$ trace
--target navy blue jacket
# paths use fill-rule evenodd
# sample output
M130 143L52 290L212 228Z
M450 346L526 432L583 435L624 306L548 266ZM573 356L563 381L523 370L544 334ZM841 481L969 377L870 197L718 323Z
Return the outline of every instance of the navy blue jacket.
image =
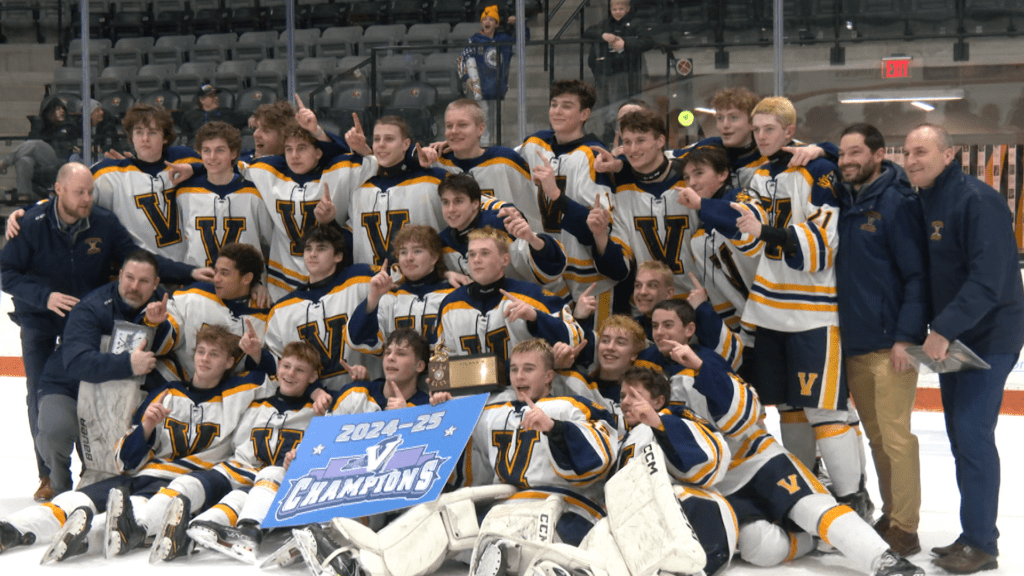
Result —
M76 399L80 381L99 383L117 379L125 379L133 376L130 359L130 352L114 354L100 352L101 337L112 335L115 322L120 320L138 324L142 324L146 306L134 309L122 299L118 292L118 281L113 281L91 292L70 311L62 340L55 354L49 357L40 380L40 395L59 393ZM155 370L147 378L147 390L164 383ZM162 301L164 290L158 287L148 302ZM163 323L157 330L156 342L168 329L168 323Z
M932 188L919 190L926 226L932 311L931 329L951 341L958 339L979 354L1018 354L1024 344L1024 294L1012 218L1004 197L977 179L964 174L958 162L953 161L937 178Z
M140 248L112 211L95 205L89 217L81 220L67 232L60 230L55 200L38 204L28 210L20 220L21 228L18 235L6 244L0 256L3 290L13 295L15 311L12 317L19 325L55 335L62 334L66 319L47 309L47 301L52 291L61 292L81 299L91 291L109 281L113 272L128 255ZM193 267L157 255L162 280L174 283L190 283Z
M841 339L845 355L859 355L890 348L896 342L922 343L925 337L929 311L927 293L927 261L921 205L918 196L912 189L901 167L885 160L880 176L855 194L851 185L843 185L840 190L839 246L836 264Z

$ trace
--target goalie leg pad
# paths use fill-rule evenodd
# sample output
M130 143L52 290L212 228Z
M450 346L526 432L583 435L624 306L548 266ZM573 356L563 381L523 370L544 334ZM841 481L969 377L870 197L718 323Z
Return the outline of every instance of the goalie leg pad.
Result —
M647 574L659 569L673 573L691 574L703 570L707 560L704 550L680 507L669 479L662 450L655 444L648 444L623 468L606 483L605 494L610 530L631 574Z

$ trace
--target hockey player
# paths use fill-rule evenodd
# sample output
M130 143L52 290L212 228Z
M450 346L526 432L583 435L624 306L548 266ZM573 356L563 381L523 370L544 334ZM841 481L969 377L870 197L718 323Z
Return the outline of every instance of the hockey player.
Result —
M542 227L536 189L530 177L530 169L525 160L513 149L500 146L483 147L481 143L482 136L487 128L482 108L475 100L461 99L449 103L445 112L445 141L432 144L431 148L438 154L436 165L450 174L466 173L474 176L484 194L514 205L522 212L534 231L540 232Z
M446 174L441 170L434 168L421 168L413 155L408 154L411 143L409 129L404 120L396 116L385 116L377 120L373 130L373 151L380 168L360 186L353 186L346 214L337 213L337 221L351 231L353 263L382 266L384 259L395 260L391 251L391 243L395 236L405 225L414 224L426 225L438 230L442 228L443 216L436 188Z
M679 166L665 157L666 130L663 119L649 111L626 113L620 121L625 166L614 175L614 188L611 239L603 249L598 245L598 252L616 262L632 258L639 262L658 260L667 265L672 272L675 292L682 295L693 288L687 272L692 270L693 257L690 251L690 239L699 226L697 214L679 201L679 190L675 187L685 182ZM611 154L603 149L599 153L606 162L611 160ZM575 205L566 216L572 218L581 211ZM599 265L599 269L607 275L612 275ZM625 278L616 274L614 278Z
M453 355L492 353L502 362L506 362L512 349L517 343L535 337L540 337L552 342L565 342L575 347L583 340L582 330L573 318L567 306L539 286L506 278L505 271L510 261L508 235L491 227L470 231L468 255L470 272L474 282L456 289L443 300L440 307L437 337Z
M531 167L531 176L538 189L544 229L553 233L557 232L568 257L573 264L563 276L565 287L559 287L555 293L560 297L578 299L591 283L598 283L594 293L599 301L597 323L612 312L611 290L616 282L598 273L589 247L579 243L575 235L562 231L561 224L564 220L558 212L549 210L549 198L554 198L563 193L589 210L599 206L610 208L610 181L602 174L595 172L594 163L597 151L602 145L595 135L584 133L583 129L595 103L596 91L593 86L579 80L562 80L551 86L550 94L549 119L552 129L539 132L529 137L517 150Z
M264 252L268 251L274 230L274 224L265 202L253 183L234 171L241 144L240 131L224 122L215 121L203 125L196 134L195 145L199 149L206 173L183 182L178 187L178 198L186 247L186 261L197 266L211 266L216 263L221 247L234 242L242 242Z
M234 432L233 440L234 455L210 469L197 471L175 478L142 506L122 508L120 519L107 524L120 532L121 539L129 545L141 545L148 537L155 537L149 561L163 560L170 561L185 554L188 549L187 526L192 513L206 509L223 497L219 506L230 506L229 502L238 502L245 498L245 491L256 484L266 467L279 467L284 463L285 455L299 444L312 418L319 413L311 396L311 386L317 379L320 356L310 344L299 341L289 343L278 366L277 393L268 398L254 400L247 408ZM241 495L230 499L226 494L233 489ZM260 340L250 335L258 349Z
M505 206L498 209L481 209L482 192L475 178L468 174L456 174L448 177L437 186L444 217L448 227L439 233L445 246L445 265L447 269L459 274L465 278L468 274L468 262L466 256L468 245L467 235L469 231L487 226L506 232L509 236L511 261L506 273L509 277L528 282L547 284L556 280L566 269L566 256L560 245L549 235L535 233L517 209L511 206Z
M88 548L87 536L94 515L107 511L108 522L120 516L128 501L129 494L135 495L137 504L141 504L144 498L155 494L177 476L191 472L197 466L210 466L230 455L232 433L242 414L266 380L264 374L253 372L245 375L225 378L239 354L238 339L222 326L206 325L196 336L196 372L190 382L171 382L152 392L140 406L134 417L132 427L119 443L116 452L116 464L122 474L75 491L60 494L49 504L24 509L12 515L0 527L4 548L32 543L38 539L52 544L44 556L43 562L63 559L86 552ZM130 543L116 538L104 542L106 556L116 555Z
M138 102L126 112L123 124L132 141L135 152L134 157L117 160L105 159L92 166L95 183L96 204L115 212L141 247L176 261L185 261L186 247L182 231L177 194L170 172L176 169L167 164L185 164L199 161L195 152L187 147L170 146L175 137L173 119L167 110Z
M395 330L409 328L432 340L436 336L438 311L441 301L454 290L444 278L448 273L442 259L443 244L436 231L424 225L409 225L396 235L392 245L398 257L398 268L401 275L399 282L394 281L390 267L386 266L371 279L367 298L354 309L345 326L345 339L350 346L363 353L378 354L382 345Z
M212 283L200 282L174 293L170 301L166 298L147 307L145 324L165 329L166 337L154 341L152 350L159 356L158 371L169 381L188 379L194 370L193 359L195 343L192 338L200 327L207 324L218 324L226 327L240 338L245 333L247 321L256 326L261 337L265 331L269 310L255 302L254 287L264 270L262 255L250 244L232 243L222 247L214 268L215 274ZM238 371L244 366L239 363Z
M767 98L754 107L753 120L758 148L770 161L752 177L748 195L741 195L733 206L743 214L736 222L744 252L752 256L761 253L756 276L741 321L756 327L752 379L764 403L787 405L781 408L783 442L806 464L814 464L814 444L802 442L801 425L785 413L800 410L814 429L816 443L831 476L836 497L856 505L861 482L860 440L855 429L847 424L847 387L840 349L834 260L838 240L839 201L836 188L839 179L836 166L827 160L813 160L806 168L788 169L789 154L781 148L791 142L795 130L796 110L786 98Z
M326 389L334 392L350 381L365 379L365 374L350 374L353 365L369 364L374 377L379 373L379 363L369 362L369 357L355 350L345 341L344 328L350 315L369 294L369 283L375 272L369 266L356 264L343 269L339 265L344 255L344 242L341 231L335 225L321 226L315 227L303 236L303 265L308 271L309 283L280 300L271 311L267 324L266 345L261 366L269 371L289 341L302 340L309 342L320 352L322 367L320 376Z
M740 519L739 552L746 561L763 566L775 565L811 551L814 545L811 535L816 535L855 562L863 572L877 576L921 576L923 571L889 549L888 544L849 507L838 502L807 468L769 434L758 421L761 405L756 393L732 372L719 356L702 347L692 347L684 343L695 330L691 307L684 301L668 300L655 307L653 319L656 343L665 357L663 367L671 382L671 402L684 404L700 416L714 423L725 436L734 460L724 479L717 484L718 490L727 497ZM789 533L779 525L791 520L807 534Z

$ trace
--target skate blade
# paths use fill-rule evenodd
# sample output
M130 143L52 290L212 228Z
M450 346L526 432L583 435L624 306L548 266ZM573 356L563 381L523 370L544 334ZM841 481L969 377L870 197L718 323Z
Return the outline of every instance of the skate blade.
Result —
M221 541L216 532L202 526L195 526L188 529L187 534L196 545L221 554L233 559L252 565L256 565L257 561L255 550L249 547L238 544L229 544ZM288 565L297 560L298 551L295 551L296 560L291 560ZM271 564L267 566L282 566L287 564ZM273 559L273 555L268 561Z
M120 534L116 528L117 524L117 519L123 512L124 502L119 498L112 498L108 496L104 540L104 557L108 560L113 558L119 554L123 543Z
M56 561L61 561L65 559L68 548L69 542L71 540L85 529L86 516L82 514L73 513L67 519L64 525L55 537L54 540L45 552L40 562L41 565Z
M172 499L163 519L161 532L153 543L149 557L149 563L154 564L160 561L168 561L173 559L174 551L174 540L172 536L175 529L179 528L183 519L184 511L184 504L178 499ZM187 539L184 546L189 547Z
M291 566L303 558L297 544L295 538L290 538L279 548L260 564L260 569ZM197 542L202 541L190 533Z

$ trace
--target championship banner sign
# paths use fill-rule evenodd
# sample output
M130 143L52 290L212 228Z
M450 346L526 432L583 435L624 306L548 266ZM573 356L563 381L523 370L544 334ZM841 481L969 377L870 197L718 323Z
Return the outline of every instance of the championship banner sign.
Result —
M427 405L396 410L350 415L325 416L313 419L297 451L271 507L261 525L265 528L327 522L336 517L355 518L399 509L438 499L470 437L487 399L487 393L453 399L437 406Z

